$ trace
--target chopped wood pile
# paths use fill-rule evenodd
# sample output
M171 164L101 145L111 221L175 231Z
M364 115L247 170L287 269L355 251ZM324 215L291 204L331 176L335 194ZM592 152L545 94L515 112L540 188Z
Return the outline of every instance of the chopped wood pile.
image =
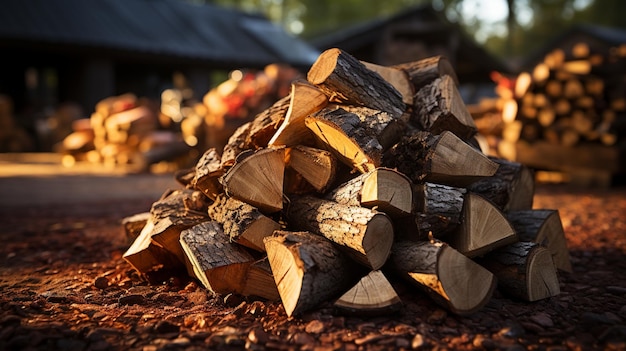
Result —
M158 110L148 100L140 98L131 93L113 96L104 99L97 103L94 111L89 118L75 120L72 125L72 132L64 138L57 150L64 154L63 164L67 166L72 166L78 161L85 161L95 164L102 164L107 167L128 166L130 170L145 171L151 165L163 160L172 160L178 157L183 157L189 153L190 148L183 140L180 133L165 129L160 122L158 116Z
M476 106L476 123L484 125L484 131L492 127L491 133L497 135L499 140L491 140L497 155L512 160L516 160L534 168L568 172L583 171L605 174L605 178L624 171L626 167L620 164L620 155L623 151L626 138L626 44L612 48L606 52L595 51L586 42L578 42L569 50L555 49L530 71L520 73L513 81L509 90L503 89L499 90L500 99L492 103L489 109L487 100L482 108ZM500 115L496 117L485 112L490 109ZM599 156L600 162L586 161ZM502 123L498 124L498 117Z
M124 227L132 242L123 258L139 272L147 276L160 269L183 270L216 295L232 293L281 301L288 316L298 315L328 301L345 314L377 315L397 311L403 303L392 287L403 280L454 314L468 315L484 307L497 287L514 298L532 302L559 294L558 270L571 271L569 255L558 210L532 209L534 182L531 171L522 164L488 156L475 146L476 127L458 92L455 72L443 56L396 66L378 66L360 61L338 48L323 52L307 73L307 80L293 81L291 95L281 99L234 132L222 152L210 147L193 168L179 171L175 176L183 188L166 191L148 212L124 219Z

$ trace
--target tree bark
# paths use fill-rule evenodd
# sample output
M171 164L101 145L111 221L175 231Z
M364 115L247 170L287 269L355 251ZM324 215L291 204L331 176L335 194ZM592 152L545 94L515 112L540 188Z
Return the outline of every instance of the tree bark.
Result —
M224 173L224 172L221 166L221 157L215 148L211 148L206 150L195 166L195 170L194 175L190 183L191 186L196 189L201 191L208 197L213 200L221 193L224 191L219 179Z
M366 273L360 266L350 259L331 242L325 238L308 232L297 232L277 231L274 235L264 239L269 261L280 296L283 305L288 316L298 315L309 310L330 299L335 298L346 291Z
M392 222L386 214L373 210L361 207L349 206L311 196L305 196L292 199L286 215L290 227L296 230L313 232L324 236L345 250L353 259L372 270L381 268L389 256L394 237Z

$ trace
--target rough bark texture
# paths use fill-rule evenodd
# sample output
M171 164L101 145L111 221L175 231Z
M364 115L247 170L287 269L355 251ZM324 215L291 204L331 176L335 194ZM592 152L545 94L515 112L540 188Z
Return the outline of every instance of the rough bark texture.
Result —
M397 143L400 139L405 129L404 124L400 119L387 112L373 109L367 107L347 105L339 105L339 107L350 113L356 114L369 132L370 134L374 135L383 148L385 150Z
M551 253L554 263L558 269L572 273L572 268L569 251L560 215L558 210L545 210L537 209L535 210L528 210L514 211L507 214L507 218L513 226L516 231L520 241L539 243L548 249Z
M339 160L351 167L353 167L364 173L377 167L380 166L383 149L376 136L361 120L357 115L346 111L341 108L325 108L306 118L306 125L316 136L319 140L330 148L335 154Z
M410 121L416 125L435 134L439 134L445 131L450 131L463 140L468 140L478 131L472 117L463 101L461 96L452 78L448 76L443 76L422 88L416 93L415 102L415 110L411 117Z
M461 254L452 248L441 242L425 242L398 242L393 246L390 264L393 270L409 282L421 288L439 304L456 314L463 315L470 314L484 306L490 300L496 285L496 281L493 275L488 271Z
M458 86L458 79L454 69L446 57L442 56L434 56L420 60L392 66L394 68L402 70L407 76L412 85L415 93L422 88L436 79L445 75L449 75Z
M151 216L150 212L144 212L123 218L121 223L129 243L132 243L139 235L143 229L146 225Z
M317 86L328 96L330 101L369 107L382 111L386 111L399 118L403 114L405 107L401 94L390 84L383 79L379 74L368 69L359 61L349 54L338 49L333 48L322 52L307 74L308 81Z
M274 104L257 115L251 123L250 130L245 143L257 149L267 147L269 142L285 118L290 104L290 95L278 100Z
M192 187L203 192L208 197L214 200L217 196L217 195L223 191L222 185L220 184L219 179L224 173L221 164L221 157L215 148L209 148L200 158L195 167L194 175L190 183Z
M490 159L498 164L498 168L496 172L493 176L480 180L470 185L468 189L473 192L481 195L495 204L498 208L506 213L511 211L532 209L534 190L534 178L531 170L521 163L510 161L504 159L491 157Z
M242 247L230 242L228 236L224 233L220 224L214 221L207 221L183 231L180 237L180 242L186 255L186 262L189 274L199 279L206 288L217 294L242 293L245 285L245 280L249 266L254 262L254 257Z
M325 301L338 296L346 291L364 275L363 270L351 260L331 242L325 238L308 232L297 232L277 231L274 235L265 239L265 243L269 261L283 305L288 316L301 314Z
M308 231L322 235L346 250L358 262L373 270L379 269L385 262L389 255L394 236L392 223L388 216L384 213L360 207L342 205L335 202L321 199L311 196L293 198L287 210L287 220L290 227L296 230Z
M251 149L250 145L247 142L248 137L252 124L251 122L247 122L236 129L234 133L230 136L227 143L224 147L222 154L221 161L221 168L225 170L232 166L234 164L237 157L241 152Z
M391 169L385 168L377 168L369 172L359 175L340 185L326 195L325 199L350 206L361 206L369 208L374 208L393 217L400 217L409 215L412 211L412 192L410 180L402 174Z
M453 187L432 183L425 183L414 186L414 205L416 214L414 219L416 227L416 237L404 234L403 238L414 240L427 240L430 234L436 238L442 238L456 230L461 221L461 216L466 189Z
M280 225L276 222L262 214L258 209L242 201L227 196L222 193L208 209L208 213L211 218L221 224L225 233L230 240L254 250L264 252L265 248L263 242L263 238L272 234L274 230L280 229Z
M497 276L499 289L512 297L528 301L535 301L551 297L560 294L560 288L556 269L552 262L551 256L548 250L537 243L525 242L518 242L499 249L488 254L479 262Z

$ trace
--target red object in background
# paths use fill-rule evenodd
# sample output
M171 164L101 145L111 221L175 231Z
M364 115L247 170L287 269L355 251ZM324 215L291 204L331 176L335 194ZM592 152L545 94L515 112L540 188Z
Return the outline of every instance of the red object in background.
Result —
M513 90L515 86L515 79L513 78L509 78L505 76L499 72L493 70L490 74L490 78L499 86L506 89Z

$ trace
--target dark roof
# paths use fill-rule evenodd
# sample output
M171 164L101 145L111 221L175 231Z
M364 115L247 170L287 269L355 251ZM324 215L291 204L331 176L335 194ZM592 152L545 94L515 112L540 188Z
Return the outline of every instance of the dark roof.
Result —
M380 18L345 28L330 34L317 37L309 40L312 45L321 50L337 47L348 52L355 52L362 48L373 45L384 38L387 27L395 23L408 23L407 27L413 35L420 33L412 40L421 40L430 44L437 43L448 43L454 37L458 38L456 58L450 57L455 66L458 73L464 74L458 71L471 70L480 71L481 78L489 80L489 75L483 73L495 70L502 72L510 72L510 68L505 63L489 53L480 45L466 34L458 24L453 23L446 19L444 15L429 5L423 5L410 8L391 16ZM478 78L476 74L469 74L474 79Z
M292 36L263 17L248 14L208 4L201 5L175 0L3 0L0 15L0 47L10 45L40 46L79 49L104 49L103 53L117 53L136 55L166 57L228 67L261 66L272 63L284 63L304 67L311 65L320 53L306 43Z
M626 29L607 27L589 24L576 24L555 36L539 49L526 57L521 64L521 69L529 69L544 59L545 55L552 51L553 49L574 44L581 41L585 41L589 43L593 42L596 49L598 49L598 45L602 45L607 50L611 47L618 46L622 44L626 44Z

